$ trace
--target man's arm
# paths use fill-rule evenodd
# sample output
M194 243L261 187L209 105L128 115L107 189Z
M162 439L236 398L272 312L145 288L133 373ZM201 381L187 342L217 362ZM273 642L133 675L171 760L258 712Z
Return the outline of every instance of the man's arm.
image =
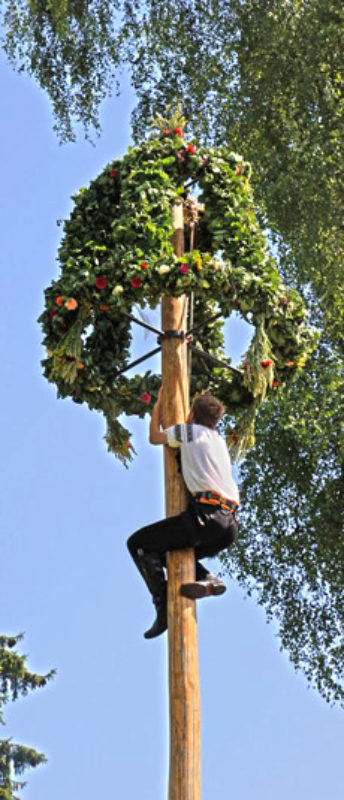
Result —
M150 425L149 438L149 442L152 444L157 445L161 444L164 445L168 443L167 438L167 430L161 430L162 418L162 386L159 390L158 398L153 408Z

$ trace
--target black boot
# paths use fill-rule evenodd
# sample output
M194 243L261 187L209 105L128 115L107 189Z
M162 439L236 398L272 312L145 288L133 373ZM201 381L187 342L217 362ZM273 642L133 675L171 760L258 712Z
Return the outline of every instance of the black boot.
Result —
M141 550L134 557L135 562L144 579L153 599L157 614L156 619L151 627L143 634L146 639L153 638L163 633L167 628L167 587L160 555L153 552L145 552Z
M153 601L156 608L157 614L156 619L150 629L149 629L144 633L144 637L148 639L156 637L163 633L167 628L167 609L166 586L164 596L158 597L153 597Z
M219 578L208 571L198 562L196 562L196 580L193 582L182 584L180 588L180 594L191 599L199 599L211 595L215 596L223 594L226 590L226 586Z

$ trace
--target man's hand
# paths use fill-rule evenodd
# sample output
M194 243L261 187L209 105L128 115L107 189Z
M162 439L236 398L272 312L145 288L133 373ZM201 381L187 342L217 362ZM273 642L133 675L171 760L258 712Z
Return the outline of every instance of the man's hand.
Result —
M158 397L153 409L150 426L149 440L151 444L157 445L160 444L167 444L167 432L160 430L163 423L162 416L162 404L163 386L161 386L158 393Z

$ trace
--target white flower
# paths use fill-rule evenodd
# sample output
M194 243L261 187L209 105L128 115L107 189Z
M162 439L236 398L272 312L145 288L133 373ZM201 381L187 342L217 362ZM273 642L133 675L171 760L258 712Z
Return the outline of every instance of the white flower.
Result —
M243 160L243 156L239 154L232 151L231 151L229 155L236 161L238 161L242 162Z
M116 285L113 290L111 294L115 296L120 294L123 293L124 289L122 285Z
M158 269L159 274L164 274L170 272L170 266L163 264Z

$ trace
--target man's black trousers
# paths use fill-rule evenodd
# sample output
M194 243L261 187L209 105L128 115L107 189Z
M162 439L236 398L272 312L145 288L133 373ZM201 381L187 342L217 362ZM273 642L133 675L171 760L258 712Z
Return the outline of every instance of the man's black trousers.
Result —
M130 554L136 560L138 551L160 553L162 565L166 566L166 552L194 547L196 560L213 556L230 546L236 538L238 530L238 525L232 512L214 505L200 503L190 498L187 509L179 514L162 520L142 528L130 536L127 543Z

